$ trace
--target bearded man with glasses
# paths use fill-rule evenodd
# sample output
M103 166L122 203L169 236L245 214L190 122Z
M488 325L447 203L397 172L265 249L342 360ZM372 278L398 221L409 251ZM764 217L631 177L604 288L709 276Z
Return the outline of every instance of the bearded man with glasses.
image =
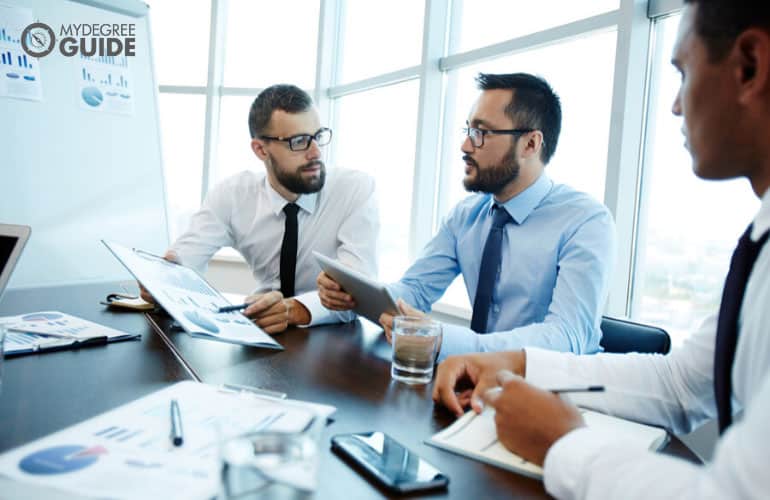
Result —
M552 181L543 171L556 150L561 124L561 109L558 97L543 79L524 73L502 75L482 74L476 79L482 92L468 116L461 149L465 166L464 187L475 193L454 206L441 225L438 232L399 282L388 286L404 314L420 314L431 309L459 273L463 275L473 310L470 327L445 324L439 358L458 353L507 350L533 345L555 350L589 354L599 350L601 312L608 294L608 283L615 252L614 224L608 209L588 195ZM329 309L346 310L354 306L353 299L323 272L318 279L321 302ZM392 315L384 314L380 320L390 340ZM585 158L573 158L574 168L580 168Z
M251 106L248 119L252 150L265 166L265 172L247 170L230 177L209 191L200 211L193 216L188 230L176 240L165 256L204 273L211 257L222 247L233 247L241 254L250 267L256 282L255 293L246 299L251 305L243 312L268 333L278 333L293 325L307 326L353 320L353 313L329 311L321 305L316 289L315 280L320 268L311 254L314 250L333 257L365 274L376 275L376 243L379 226L378 208L373 178L360 171L337 169L326 171L320 148L329 144L332 138L332 130L321 126L318 112L306 92L292 85L281 84L269 87L259 94ZM153 300L145 291L143 298Z

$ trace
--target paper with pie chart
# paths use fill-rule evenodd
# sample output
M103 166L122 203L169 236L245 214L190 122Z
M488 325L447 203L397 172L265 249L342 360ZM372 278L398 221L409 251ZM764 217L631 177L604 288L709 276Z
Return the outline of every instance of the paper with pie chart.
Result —
M219 444L222 438L262 430L281 432L300 432L317 419L327 417L335 411L334 407L289 400L277 400L228 391L215 386L188 381L181 382L0 455L0 471L6 476L18 481L37 484L83 495L104 498L211 498L217 494L219 466ZM184 444L178 447L171 445L169 411L172 398L178 401L184 432Z
M140 335L118 330L58 311L42 311L38 312L27 313L16 316L0 317L0 324L4 325L8 330L5 342L5 354L14 354L41 351L51 348L81 343L89 340L102 339L107 342L136 338Z
M165 260L160 257L144 251L130 248L111 242L102 241L105 245L128 270L152 295L159 304L192 336L232 343L277 349L284 349L281 345L238 311L223 313L217 312L220 307L231 305L223 296L212 287L194 270Z
M130 115L134 113L133 81L129 66L129 58L125 56L97 56L89 57L81 55L76 66L78 85L78 99L81 108L98 112L106 112Z

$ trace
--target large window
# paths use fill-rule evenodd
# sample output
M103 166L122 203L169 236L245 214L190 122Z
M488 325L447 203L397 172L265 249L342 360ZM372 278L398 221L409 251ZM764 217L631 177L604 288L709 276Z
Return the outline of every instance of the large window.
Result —
M479 72L494 73L526 72L538 75L546 79L561 98L563 116L562 129L555 153L545 172L556 181L568 184L601 200L604 196L614 64L616 37L614 32L603 32L568 41L465 67L450 74L449 78L456 78L458 91L452 119L444 123L448 130L446 146L451 152L447 162L451 181L446 192L439 195L448 195L448 209L467 195L461 183L464 173L460 149L462 139L460 131L479 92L473 79ZM592 54L591 58L585 59L583 54Z
M461 25L459 40L453 40L456 50L463 51L479 48L548 29L604 13L618 8L620 0L596 0L586 1L564 0L540 0L535 3L504 0L467 0L458 2L455 14ZM580 58L582 62L589 58Z
M160 86L160 114L171 241L186 229L191 215L197 210L206 191L223 179L242 170L264 168L251 150L247 122L250 104L262 88L277 83L289 82L309 90L315 85L320 0L288 0L277 2L262 0L219 0L213 3L206 0L149 0L156 69ZM210 50L209 39L218 44Z
M414 167L415 137L419 86L417 81L410 81L340 98L338 105L339 116L337 129L335 165L364 171L376 178L381 226L378 249L380 278L386 281L398 280L408 265L409 222L410 218Z
M178 235L210 186L241 170L264 168L250 149L247 120L249 106L261 88L279 82L293 83L313 93L319 104L322 122L334 128L334 142L325 151L329 168L344 167L366 171L376 179L382 227L379 242L381 280L397 280L435 231L444 215L463 197L460 129L478 92L473 79L478 72L533 72L548 80L562 99L563 127L556 154L545 170L553 178L604 201L615 215L619 236L619 253L606 312L667 327L677 343L717 306L729 258L737 237L759 205L745 182L709 183L694 177L679 129L682 121L669 113L679 81L669 61L678 19L675 1L639 6L639 0L543 0L534 4L497 0L395 0L387 3L352 0L194 0L150 0L172 238ZM468 317L470 308L462 281L458 279L436 309Z
M342 34L340 56L341 69L339 83L351 82L420 64L424 13L424 2L417 0L390 0L386 2L349 0L344 3L344 15L341 30Z
M224 55L224 86L229 87L252 88L263 88L273 84L287 82L310 90L314 85L316 63L319 5L319 0L228 0L226 6L227 24Z
M633 317L641 321L664 326L671 334L676 344L693 331L706 316L718 311L722 288L732 252L740 235L758 209L759 203L746 180L716 182L700 180L692 173L690 156L683 145L684 138L681 132L682 119L672 115L671 109L680 81L679 75L670 63L679 15L665 18L655 24L656 39L651 78L647 156L644 168L643 194L633 300Z

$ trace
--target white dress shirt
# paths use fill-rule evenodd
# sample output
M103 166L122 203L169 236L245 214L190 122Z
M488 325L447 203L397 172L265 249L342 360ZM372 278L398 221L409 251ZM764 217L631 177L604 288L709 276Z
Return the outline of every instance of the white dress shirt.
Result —
M739 318L739 335L733 367L733 413L744 410L720 438L712 462L701 466L652 452L637 452L594 429L582 428L571 432L556 442L545 457L544 478L547 491L558 498L694 498L768 498L770 494L770 475L767 471L770 445L770 244L766 244L760 253L749 278ZM526 349L526 379L540 387L565 385L604 384L607 392L569 396L572 403L622 417L667 428L676 433L688 432L706 419L717 416L713 384L713 367L717 322L714 314L678 349L666 356L641 354L577 356L531 348ZM770 189L765 194L751 234L753 242L770 228Z
M318 193L302 195L295 202L300 208L298 215L298 243L295 278L296 299L306 307L311 314L311 325L353 320L355 316L352 312L332 312L321 305L317 290L316 279L321 270L311 252L315 251L336 259L368 275L377 276L376 250L379 221L374 179L362 172L344 169L327 169L325 185ZM242 255L250 267L257 283L255 293L280 289L280 253L285 226L284 206L288 203L268 182L265 172L244 171L226 179L209 192L200 211L193 216L189 228L171 247L179 256L182 263L204 273L211 257L222 247L233 247Z

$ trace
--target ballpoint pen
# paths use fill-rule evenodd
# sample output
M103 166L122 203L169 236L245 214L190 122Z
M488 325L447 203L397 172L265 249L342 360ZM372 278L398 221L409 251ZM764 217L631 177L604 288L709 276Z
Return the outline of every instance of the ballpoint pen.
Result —
M216 311L219 313L229 312L241 310L245 309L251 304L247 303L242 304L226 306L221 307Z
M592 385L590 386L562 387L560 388L543 388L543 390L556 394L568 393L587 392L604 392L606 388L602 385ZM485 396L490 397L502 392L503 388L499 386L488 389L485 393Z
M174 446L181 446L183 443L183 434L181 416L178 403L176 399L172 399L170 406L171 433L170 437Z

